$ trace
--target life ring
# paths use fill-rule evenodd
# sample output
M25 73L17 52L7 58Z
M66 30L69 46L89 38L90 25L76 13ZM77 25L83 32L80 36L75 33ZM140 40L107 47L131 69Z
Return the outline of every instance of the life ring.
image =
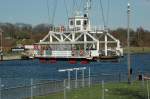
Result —
M44 50L40 50L40 54L43 55L44 54Z
M38 50L38 45L34 45L34 50Z
M76 51L72 50L72 56L75 56L75 52Z
M80 56L83 56L84 52L83 50L80 50Z

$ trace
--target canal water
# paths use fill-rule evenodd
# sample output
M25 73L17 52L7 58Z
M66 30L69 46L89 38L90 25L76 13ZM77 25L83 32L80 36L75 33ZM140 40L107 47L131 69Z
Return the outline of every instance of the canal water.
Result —
M91 68L91 75L112 74L118 73L122 73L127 74L127 59L126 55L122 58L118 60L120 61L116 62L110 62L112 61L106 62L91 62L88 64L82 64L79 62L76 64L69 64L68 61L58 61L58 62L54 64L46 63L42 63L38 60L20 60L6 61L0 62L0 78L2 79L2 83L4 84L6 88L17 86L23 82L24 80L33 78L34 79L44 79L57 80L61 80L65 78L67 78L67 73L61 73L57 71L60 69L71 68L80 67L84 67ZM132 54L131 57L131 65L133 73L133 74L142 73L150 73L150 53L146 53L148 54ZM71 78L74 78L75 73L73 71L71 74ZM85 76L88 76L88 70L89 69L85 70ZM81 71L79 71L79 76L81 76Z

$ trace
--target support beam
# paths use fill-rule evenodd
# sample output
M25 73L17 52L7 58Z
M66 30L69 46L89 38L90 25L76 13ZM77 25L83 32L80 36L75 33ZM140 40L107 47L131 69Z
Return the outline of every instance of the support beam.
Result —
M105 49L104 47L105 52L105 56L107 56L107 48L108 50L107 46L108 48L107 43L108 43L107 40L107 32L105 35Z
M52 35L50 35L50 43L54 42L53 41Z
M69 38L71 34L67 35L66 34L62 34L64 37L65 35L64 41L67 39L71 41L73 40L70 38Z
M84 34L84 42L88 41L87 40L87 37L85 33ZM84 43L84 51L86 51L87 45L87 43Z
M53 37L59 41L60 42L62 40L58 38L55 34L51 34L52 36Z

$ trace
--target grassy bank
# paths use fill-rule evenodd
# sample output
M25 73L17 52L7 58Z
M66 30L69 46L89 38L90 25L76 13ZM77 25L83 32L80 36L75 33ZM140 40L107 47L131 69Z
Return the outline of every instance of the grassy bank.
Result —
M150 53L150 47L130 47L131 54L132 53ZM124 53L127 53L127 48L124 48Z
M102 85L100 84L94 85L89 88L89 87L82 88L78 89L68 90L66 92L66 99L102 99L103 96L106 98L104 99L147 99L148 96L147 91L147 84L145 81L144 85L142 82L135 82L130 85L126 83L108 83L104 85L105 93L104 95L103 94ZM34 99L64 99L64 93L62 92L57 93L50 94L43 96L38 96L32 98ZM150 80L149 82L149 91L150 89Z

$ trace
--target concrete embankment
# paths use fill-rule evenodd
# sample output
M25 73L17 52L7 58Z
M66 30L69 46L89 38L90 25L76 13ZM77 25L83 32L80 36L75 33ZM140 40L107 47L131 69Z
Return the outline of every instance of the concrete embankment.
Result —
M150 53L150 47L130 47L130 52L133 53ZM129 52L127 50L129 49L125 48L124 49L124 53L125 53Z
M15 55L11 56L3 56L3 60L17 60L21 59L21 55Z

